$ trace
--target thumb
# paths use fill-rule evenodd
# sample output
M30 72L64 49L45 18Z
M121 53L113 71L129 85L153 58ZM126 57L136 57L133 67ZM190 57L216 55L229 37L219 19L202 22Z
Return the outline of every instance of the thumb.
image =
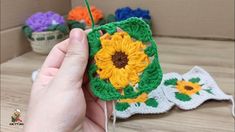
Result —
M88 59L88 46L86 33L83 30L79 29L73 29L70 33L69 40L69 44L64 60L58 73L58 75L61 79L61 75L63 79L62 81L73 81L77 82L78 81L82 81L85 70L87 65Z

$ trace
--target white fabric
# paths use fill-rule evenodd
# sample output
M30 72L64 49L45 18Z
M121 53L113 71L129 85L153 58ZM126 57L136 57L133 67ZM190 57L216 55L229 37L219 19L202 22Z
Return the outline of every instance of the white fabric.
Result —
M200 105L207 100L213 99L214 100L230 100L233 104L232 111L233 117L234 115L234 100L233 96L225 94L224 92L220 90L220 89L212 77L203 69L197 66L193 68L188 72L182 75L181 75L177 73L168 73L163 75L163 79L161 85L149 94L149 98L153 98L152 97L156 99L159 105L155 108L150 106L148 106L144 103L140 103L140 106L137 106L136 103L131 103L129 108L123 111L120 111L116 110L116 116L119 118L127 118L135 114L157 114L164 113L168 111L175 105L180 108L184 110L189 110L197 108ZM200 87L203 89L199 91L199 95L197 94L190 95L191 99L190 101L182 101L176 98L175 96L175 92L180 92L174 87L176 86L165 86L164 84L165 80L176 78L179 80L183 79L187 81L188 80L195 77L199 77L200 79L199 84L203 84L204 85ZM208 93L204 90L210 88L213 94Z
M131 102L130 107L123 111L120 111L116 110L116 117L119 118L127 118L135 114L157 114L164 113L171 109L174 105L174 104L168 101L161 88L160 87L156 89L149 93L148 98L153 98L158 102L158 106L156 107L147 106L145 103L140 103L140 106L136 105L136 103L132 103Z
M223 91L221 91L217 84L211 76L203 69L197 66L196 66L188 72L182 75L181 75L177 73L168 73L164 75L162 83L160 86L163 90L168 100L174 103L180 108L184 110L188 110L197 108L200 105L204 102L211 99L218 100L231 100L231 96L230 95L226 95ZM199 77L201 79L199 83L204 85L201 88L203 89L199 91L199 95L197 94L190 95L191 99L190 101L182 101L176 98L175 96L175 92L180 92L175 88L171 88L174 86L166 86L163 84L165 80L171 79L174 78L178 78L176 79L181 80L183 79L187 81L188 80L195 77ZM211 92L214 94L211 94L205 91L207 89L211 89Z
M35 81L37 76L39 72L39 70L36 70L32 72L32 74L31 78L33 82Z

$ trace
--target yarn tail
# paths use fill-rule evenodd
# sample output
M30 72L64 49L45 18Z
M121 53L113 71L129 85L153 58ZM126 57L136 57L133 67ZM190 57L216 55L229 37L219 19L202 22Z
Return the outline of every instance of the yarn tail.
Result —
M232 96L231 95L230 99L232 103L232 114L235 119L235 108L234 97Z
M92 29L94 29L95 25L93 16L92 15L91 8L90 10L90 5L88 1L89 0L84 0L88 11L89 13L90 18L92 23Z
M115 132L116 118L116 112L115 105L115 101L112 101L113 107L113 128L112 126L113 132Z
M104 108L105 120L105 132L108 132L108 119L107 106L107 102L105 100L104 104Z

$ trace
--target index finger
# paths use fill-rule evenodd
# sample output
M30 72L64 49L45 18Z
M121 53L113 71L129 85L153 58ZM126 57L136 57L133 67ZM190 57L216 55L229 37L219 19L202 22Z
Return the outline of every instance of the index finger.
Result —
M59 69L62 63L67 50L69 39L67 39L63 41L54 46L53 48L47 57L43 64L41 68L41 73L44 73L46 69L50 68L54 68Z

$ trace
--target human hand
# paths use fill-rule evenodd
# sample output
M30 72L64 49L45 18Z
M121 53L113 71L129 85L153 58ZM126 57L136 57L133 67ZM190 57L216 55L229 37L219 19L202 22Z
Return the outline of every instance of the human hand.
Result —
M33 85L24 129L25 132L64 132L73 131L76 127L76 130L81 131L94 132L100 132L104 131L105 125L105 112L104 114L105 107L105 103L100 100L92 95L89 91L87 82L84 83L83 78L85 70L87 65L88 59L88 46L86 34L85 32L79 29L73 29L70 33L70 38L56 45L52 50L46 59L42 67L38 76ZM107 103L108 115L110 115L112 110L112 105L109 103Z

